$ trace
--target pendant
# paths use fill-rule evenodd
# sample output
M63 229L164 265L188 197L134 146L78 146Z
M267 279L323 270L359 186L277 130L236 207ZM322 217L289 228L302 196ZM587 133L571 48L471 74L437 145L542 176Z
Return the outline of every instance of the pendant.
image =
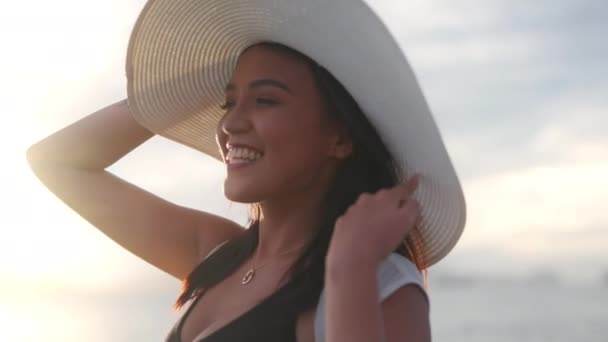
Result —
M242 284L248 284L250 282L254 275L255 271L252 269L250 269L243 278L242 280Z

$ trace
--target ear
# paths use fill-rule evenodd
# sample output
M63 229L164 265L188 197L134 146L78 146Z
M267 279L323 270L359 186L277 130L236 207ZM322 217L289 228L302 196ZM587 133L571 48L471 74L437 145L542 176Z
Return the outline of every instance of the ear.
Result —
M352 142L345 129L339 129L335 135L334 135L330 141L329 156L334 157L340 159L345 159L352 154L353 147L352 146Z

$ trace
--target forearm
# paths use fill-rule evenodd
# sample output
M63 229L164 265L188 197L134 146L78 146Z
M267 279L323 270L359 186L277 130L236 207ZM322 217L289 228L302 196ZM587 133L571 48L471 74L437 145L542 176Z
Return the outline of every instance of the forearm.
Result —
M345 341L354 342L380 342L385 341L383 320L381 306L379 302L376 275L377 265L354 261L342 262L333 262L329 261L326 267L325 287L326 295L326 342L333 342Z
M27 156L30 163L47 163L75 166L81 168L102 170L111 165L150 138L155 135L137 123L130 113L126 99L99 110L75 122L40 141L29 148Z

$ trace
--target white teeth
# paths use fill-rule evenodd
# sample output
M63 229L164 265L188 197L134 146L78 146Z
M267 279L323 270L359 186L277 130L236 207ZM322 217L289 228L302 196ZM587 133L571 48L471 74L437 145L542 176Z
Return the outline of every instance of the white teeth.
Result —
M262 154L256 151L250 149L238 147L239 148L233 148L229 150L226 156L226 160L231 163L244 162L249 162L254 161L261 158Z

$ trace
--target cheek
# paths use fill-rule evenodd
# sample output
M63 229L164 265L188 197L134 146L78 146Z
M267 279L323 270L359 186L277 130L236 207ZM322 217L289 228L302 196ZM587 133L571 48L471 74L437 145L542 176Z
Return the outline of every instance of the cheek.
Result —
M284 144L296 144L300 143L309 144L313 141L317 141L323 134L321 124L318 113L312 112L293 110L294 105L289 108L283 108L279 111L264 113L264 116L257 121L256 130L269 145Z
M273 174L279 177L306 177L313 173L319 168L323 154L322 143L323 139L319 135L317 128L298 123L283 126L282 130L276 131L269 138L267 147L269 166L273 168Z
M301 155L312 148L314 148L314 144L319 142L319 128L317 124L303 119L298 116L305 114L303 112L298 114L290 115L286 114L269 122L265 125L259 128L268 148L284 155L286 154Z

